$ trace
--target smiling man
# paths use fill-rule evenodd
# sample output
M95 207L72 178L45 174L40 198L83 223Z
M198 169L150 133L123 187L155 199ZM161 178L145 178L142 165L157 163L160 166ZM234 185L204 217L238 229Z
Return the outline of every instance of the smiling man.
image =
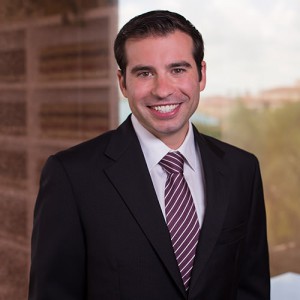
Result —
M133 114L138 120L142 126L172 149L177 149L183 142L189 127L189 119L196 109L198 105L200 92L205 88L205 62L202 60L201 79L200 83L196 62L193 56L193 41L191 37L182 31L177 30L165 36L151 36L142 39L130 38L125 42L125 50L127 62L125 79L121 71L118 74L121 89L125 97L128 98L129 104Z
M133 18L120 31L115 41L115 56L120 69L117 74L121 91L128 100L132 113L120 127L103 135L50 157L43 170L40 191L37 199L32 240L32 260L29 299L96 300L102 299L153 300L205 299L218 300L258 300L269 299L269 270L265 212L262 185L257 159L249 153L199 133L191 123L190 118L198 106L200 95L206 85L206 64L203 60L204 52L202 36L194 26L181 15L167 11L152 11Z

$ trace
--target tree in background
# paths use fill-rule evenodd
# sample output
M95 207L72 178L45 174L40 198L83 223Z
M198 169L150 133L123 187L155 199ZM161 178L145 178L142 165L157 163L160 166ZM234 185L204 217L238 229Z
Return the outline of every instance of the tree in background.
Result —
M299 127L300 121L300 103L292 103L276 109L264 109L260 111L249 110L240 104L227 121L223 135L223 140L230 142L255 154L259 159L261 167L264 184L268 221L269 238L270 246L292 242L299 243L300 237L298 232L300 227L300 137Z

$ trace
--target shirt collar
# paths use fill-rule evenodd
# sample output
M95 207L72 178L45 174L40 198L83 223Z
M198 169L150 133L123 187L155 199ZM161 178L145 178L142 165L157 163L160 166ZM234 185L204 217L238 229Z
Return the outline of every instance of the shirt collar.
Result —
M140 124L136 117L132 114L131 118L133 126L139 140L147 165L149 171L151 171L168 152L173 151L159 139L157 138ZM198 155L197 154L194 138L194 134L191 122L189 122L189 128L188 133L183 143L176 151L178 151L184 156L187 163L194 171L196 168Z

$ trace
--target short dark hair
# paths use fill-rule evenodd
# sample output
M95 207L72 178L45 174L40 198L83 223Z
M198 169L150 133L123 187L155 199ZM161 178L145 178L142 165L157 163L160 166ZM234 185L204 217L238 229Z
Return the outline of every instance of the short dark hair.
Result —
M132 19L121 28L115 40L114 47L114 52L117 63L124 78L126 74L127 60L125 48L125 44L128 39L135 38L145 38L149 36L165 36L178 30L184 32L192 38L194 47L193 52L193 56L196 63L200 82L202 77L201 68L202 68L201 64L204 56L204 45L202 36L192 23L181 15L180 14L164 10L155 10L137 16Z

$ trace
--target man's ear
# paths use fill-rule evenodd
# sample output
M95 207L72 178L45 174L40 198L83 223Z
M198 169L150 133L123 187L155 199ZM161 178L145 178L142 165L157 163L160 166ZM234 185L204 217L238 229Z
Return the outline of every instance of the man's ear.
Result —
M200 91L203 91L205 89L206 83L206 62L204 61L202 61L201 66L202 66L201 71L202 76L201 80L199 84L200 84Z
M127 98L127 92L125 78L124 79L125 74L123 75L120 69L119 71L118 69L117 73L118 81L120 89L124 97Z

